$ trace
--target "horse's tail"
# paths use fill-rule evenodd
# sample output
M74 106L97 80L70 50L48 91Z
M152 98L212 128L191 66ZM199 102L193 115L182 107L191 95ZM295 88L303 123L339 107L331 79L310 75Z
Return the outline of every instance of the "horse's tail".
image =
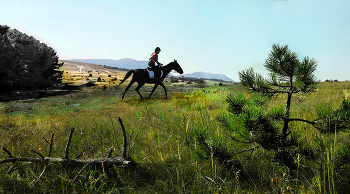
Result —
M135 72L135 70L131 70L127 72L123 80L121 80L121 82L115 87L117 88L118 87L126 80Z

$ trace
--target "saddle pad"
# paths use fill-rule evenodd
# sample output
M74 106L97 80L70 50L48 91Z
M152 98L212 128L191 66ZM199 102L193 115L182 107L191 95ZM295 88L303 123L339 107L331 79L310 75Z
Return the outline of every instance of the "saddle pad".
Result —
M154 71L152 71L148 70L149 76L150 78L154 78ZM161 71L161 73L160 77L162 77L163 73L163 71Z

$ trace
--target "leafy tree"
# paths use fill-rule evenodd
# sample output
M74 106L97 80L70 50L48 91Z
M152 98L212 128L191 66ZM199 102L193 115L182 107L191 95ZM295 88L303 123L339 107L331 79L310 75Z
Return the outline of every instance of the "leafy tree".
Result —
M33 37L14 29L13 30L6 26L0 26L0 74L3 75L0 79L1 83L2 91L9 91L17 89L31 89L46 88L61 83L62 72L57 70L64 64L58 62L58 57L56 51L44 43L42 43Z
M239 152L252 151L261 148L274 151L274 158L292 170L297 168L298 164L297 155L302 155L306 158L311 159L315 157L312 149L308 148L301 135L294 132L290 129L290 123L298 121L307 123L312 125L321 132L333 132L336 130L343 130L349 128L350 118L350 100L344 99L339 109L332 109L328 106L324 105L318 108L318 119L311 121L299 118L290 118L290 111L293 94L302 93L311 93L315 90L318 83L314 75L317 64L316 60L305 57L303 60L299 61L296 54L289 49L288 45L282 46L273 44L271 52L265 62L265 67L270 73L267 79L255 72L252 68L239 72L240 82L245 86L250 88L255 94L247 97L242 94L231 95L226 98L229 105L228 109L231 114L227 115L223 115L218 118L219 122L223 124L225 128L232 132L232 140L238 142L252 145L252 148ZM270 107L267 104L271 98L277 95L287 95L285 105ZM343 165L345 160L350 160L350 155L343 154Z

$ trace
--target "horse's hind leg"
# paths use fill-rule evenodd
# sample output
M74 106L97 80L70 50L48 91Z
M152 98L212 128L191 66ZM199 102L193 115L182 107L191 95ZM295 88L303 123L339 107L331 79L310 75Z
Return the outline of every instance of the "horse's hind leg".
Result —
M167 92L166 88L163 83L159 84L163 87L165 94L165 98L167 98Z
M155 90L159 85L160 84L155 84L148 98L150 98Z
M142 95L139 91L139 89L146 83L138 83L138 85L135 90L139 95L141 100L143 97Z
M121 100L123 100L125 95L128 90L133 84L134 83L136 82L133 80L131 80L131 81L127 87L126 88L122 96Z

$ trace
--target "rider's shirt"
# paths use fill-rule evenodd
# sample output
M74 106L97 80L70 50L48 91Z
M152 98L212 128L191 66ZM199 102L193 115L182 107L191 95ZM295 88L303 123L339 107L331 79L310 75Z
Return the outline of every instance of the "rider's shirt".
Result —
M154 67L155 65L155 61L158 61L158 54L156 53L152 53L152 54L149 60L149 65L150 67Z

